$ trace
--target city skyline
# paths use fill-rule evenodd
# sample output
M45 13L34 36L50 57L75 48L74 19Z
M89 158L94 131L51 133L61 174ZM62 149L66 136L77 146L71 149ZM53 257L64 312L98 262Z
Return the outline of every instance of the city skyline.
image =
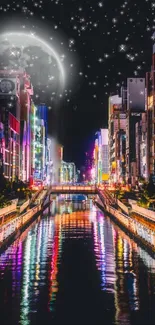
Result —
M155 278L155 0L34 0L0 0L0 312L2 325L52 325L81 325L86 324L133 325L146 324L151 325L155 324L155 292L154 288Z
M106 128L108 119L108 98L111 93L119 92L121 85L125 82L128 77L145 77L145 73L150 70L150 66L153 40L152 40L154 20L154 5L153 1L140 1L133 4L132 1L101 1L97 2L91 1L77 2L69 0L66 5L63 1L52 1L47 4L37 1L33 4L29 1L25 1L24 5L13 3L9 1L1 2L0 14L2 31L7 30L13 25L15 29L19 28L23 32L33 33L41 36L47 31L47 41L56 48L66 69L67 81L63 98L60 98L59 106L57 136L59 141L64 147L65 160L74 161L78 166L84 163L84 153L91 139L94 139L95 132L100 128ZM53 124L52 119L56 117L52 108L49 112L49 131L52 135ZM39 97L41 93L34 83L35 95ZM55 105L55 99L53 99L54 105L47 95L48 101L47 106ZM43 102L40 97L36 100ZM11 15L12 17L11 22L9 22Z

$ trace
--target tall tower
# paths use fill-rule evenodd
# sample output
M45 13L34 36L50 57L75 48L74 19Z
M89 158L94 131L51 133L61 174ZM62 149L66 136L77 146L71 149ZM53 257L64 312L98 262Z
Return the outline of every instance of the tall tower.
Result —
M1 172L11 182L20 177L20 71L0 70L0 118L1 130L0 153L0 158Z
M21 77L20 101L20 136L21 152L20 159L21 157L20 170L20 177L23 181L28 183L30 182L31 174L31 167L32 169L31 163L32 157L31 146L31 142L33 141L32 137L32 133L31 129L32 125L31 116L31 103L33 92L33 88L31 84L30 77L25 72Z
M110 184L112 185L119 182L124 183L125 173L123 166L125 163L123 159L123 151L121 154L120 151L122 151L117 149L121 148L121 144L123 142L122 137L122 131L124 131L125 133L126 127L126 108L123 104L122 101L122 97L117 96L119 95L114 95L109 98L109 121L108 125L109 143L109 166L110 180Z
M136 123L140 121L142 116L142 113L145 112L145 78L128 78L127 81L127 114L126 135L126 180L128 184L132 184L132 175L136 173L134 171L136 168L136 139L135 141L136 135Z
M152 178L155 183L155 32L153 35L154 42L153 46L152 61L151 71L146 73L146 79L147 99L147 128L148 132L147 133L147 149L148 169L148 176Z

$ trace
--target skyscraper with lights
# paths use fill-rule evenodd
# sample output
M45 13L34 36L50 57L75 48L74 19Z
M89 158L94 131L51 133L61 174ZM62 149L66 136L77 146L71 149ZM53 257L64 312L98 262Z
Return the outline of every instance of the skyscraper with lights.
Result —
M33 105L32 103L31 112L31 135L33 139L31 147L32 156L32 161L31 163L33 167L32 169L32 173L30 185L32 186L34 185L39 186L37 185L42 185L46 182L47 170L47 109L46 105L42 104L38 106Z
M145 111L146 96L145 87L145 78L128 78L127 81L127 103L126 108L127 112L126 129L126 178L127 184L135 186L136 184L137 173L136 170L136 124L140 122L142 118L142 113L146 112Z
M108 142L108 129L99 129L101 130L96 133L95 145L94 152L94 157L95 173L95 177L96 183L101 184L99 183L104 183L109 181L109 161Z
M12 182L17 178L20 178L20 75L21 71L0 70L0 136L0 170L3 175L7 179Z
M118 184L119 183L124 184L125 182L126 168L125 169L126 163L126 108L123 103L124 103L124 95L125 93L122 89L122 96L116 95L114 95L109 97L109 120L108 124L109 138L109 171L110 177L109 181L110 185Z
M148 173L148 177L151 177L155 183L155 32L153 36L154 41L152 58L152 62L151 71L146 74L146 79L147 99L147 130L148 128L147 137L147 159Z
M24 182L25 182L29 183L31 179L32 175L32 161L33 154L32 150L33 136L32 129L33 125L32 120L33 111L32 102L33 88L30 79L29 74L28 76L25 72L21 77L20 101L20 147L21 151L20 158L20 179Z

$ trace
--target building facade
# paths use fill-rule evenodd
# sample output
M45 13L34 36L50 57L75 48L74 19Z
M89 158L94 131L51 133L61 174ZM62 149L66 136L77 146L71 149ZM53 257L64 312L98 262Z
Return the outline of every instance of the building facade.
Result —
M30 185L42 185L46 183L47 171L47 107L44 105L36 106L35 107L33 103L32 107L33 111L32 118L32 132L31 132L33 139L31 148L31 152L33 153L32 163L33 169Z
M142 119L142 115L145 111L146 96L145 85L145 78L128 78L127 81L127 108L126 129L126 181L128 185L132 185L135 186L136 184L136 176L137 178L136 171L136 124L138 125ZM140 129L138 126L137 131L137 133ZM140 134L139 137L141 136Z
M94 174L95 176L95 182L99 184L104 183L109 181L109 160L108 141L108 129L99 129L101 130L96 133L95 145L94 150L94 168L92 168L92 179L94 179Z
M8 180L12 182L17 178L20 178L20 79L19 74L20 76L20 71L14 72L5 70L1 70L0 73L0 127L1 131L0 148L0 158L1 172Z
M33 137L32 129L33 125L32 117L33 113L32 97L33 93L33 88L31 84L30 78L26 73L22 73L24 74L20 76L21 83L20 96L20 147L21 151L20 158L20 179L24 182L25 182L29 183L32 177L33 171L33 153L32 149Z
M147 99L147 127L148 131L147 136L147 159L148 177L151 177L155 183L155 43L153 46L152 62L151 71L146 74L146 79ZM155 37L155 32L154 35Z
M112 186L113 185L117 183L125 183L126 163L126 155L125 151L126 147L126 107L124 107L122 99L123 98L118 95L114 95L109 98L109 122L108 126L109 134L109 142L108 140L109 148L109 173L110 177L109 182Z
M63 184L72 184L76 183L77 179L76 168L75 164L71 162L66 162L62 160L61 165L61 174L60 183Z
M108 182L109 180L109 157L108 140L108 129L101 129L101 152L102 168L102 182Z

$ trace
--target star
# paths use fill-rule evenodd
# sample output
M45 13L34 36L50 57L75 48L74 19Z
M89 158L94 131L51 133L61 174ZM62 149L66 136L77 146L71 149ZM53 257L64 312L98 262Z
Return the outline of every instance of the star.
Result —
M121 44L119 47L119 51L121 52L125 52L126 50L126 45L125 44Z
M101 9L103 6L103 2L99 2L98 5Z

